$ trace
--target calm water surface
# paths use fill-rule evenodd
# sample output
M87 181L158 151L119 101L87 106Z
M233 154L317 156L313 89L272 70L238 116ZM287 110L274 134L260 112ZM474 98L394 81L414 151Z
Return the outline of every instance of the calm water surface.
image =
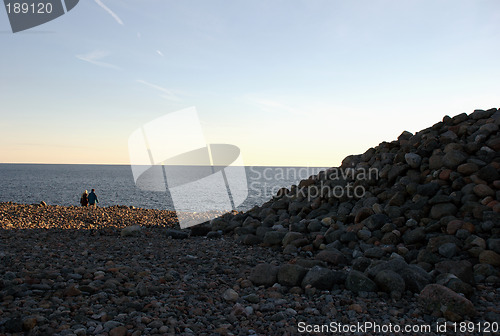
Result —
M47 204L62 205L79 205L80 196L84 190L95 189L100 201L99 206L128 205L144 208L175 210L168 190L156 191L144 191L137 187L134 181L130 165L63 165L41 164L0 164L0 202L37 203L44 200ZM241 210L247 210L255 205L259 205L270 199L281 187L288 187L324 169L316 167L245 167L247 181L236 188L248 188L248 198L236 209ZM209 198L216 199L222 191L214 185Z

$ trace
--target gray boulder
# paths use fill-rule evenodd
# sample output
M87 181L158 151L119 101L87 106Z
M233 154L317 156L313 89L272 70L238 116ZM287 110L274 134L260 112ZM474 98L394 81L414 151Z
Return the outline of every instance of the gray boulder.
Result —
M342 276L339 274L337 274L341 272L335 272L329 269L318 266L314 266L314 267L310 269L304 277L302 281L302 287L309 285L318 289L330 290L334 284L342 280Z
M351 291L356 293L361 292L373 292L377 290L377 285L370 279L364 274L358 271L352 270L347 276L345 284L347 289L351 290Z
M276 266L267 263L263 263L257 265L252 271L249 277L249 279L254 285L258 286L262 285L267 286L272 286L276 281L278 269Z
M382 270L377 274L375 278L375 282L380 289L390 294L393 299L400 299L405 290L405 282L403 278L397 273L393 271L389 270Z
M286 286L292 287L300 285L301 282L307 272L305 268L299 265L293 264L282 264L279 268L277 275L277 280L279 284Z

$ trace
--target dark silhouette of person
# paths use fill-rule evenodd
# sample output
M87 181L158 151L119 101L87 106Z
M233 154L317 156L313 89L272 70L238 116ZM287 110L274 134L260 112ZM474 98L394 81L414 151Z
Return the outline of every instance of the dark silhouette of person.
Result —
M95 193L95 189L92 189L90 194L88 196L88 201L90 206L97 206L97 203L99 203L97 196Z
M87 207L89 202L88 197L88 192L89 191L85 190L81 197L80 202L81 206L86 207Z

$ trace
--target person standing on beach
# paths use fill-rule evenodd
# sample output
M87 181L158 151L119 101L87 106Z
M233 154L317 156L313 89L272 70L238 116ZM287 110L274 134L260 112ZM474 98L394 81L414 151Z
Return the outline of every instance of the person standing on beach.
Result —
M81 197L80 201L81 205L81 206L86 207L87 207L89 202L88 199L88 192L89 191L85 190Z
M95 193L95 189L92 189L90 194L88 195L88 199L89 205L94 207L98 205L95 203L99 203L97 196Z

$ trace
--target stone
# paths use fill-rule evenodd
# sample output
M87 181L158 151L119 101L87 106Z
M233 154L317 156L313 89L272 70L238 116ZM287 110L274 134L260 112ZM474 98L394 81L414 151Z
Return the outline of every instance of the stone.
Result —
M126 327L122 326L119 326L114 328L109 331L109 336L126 336L128 331Z
M422 227L418 227L412 230L407 230L403 236L403 241L408 245L418 243L424 240L426 235L425 233L425 229Z
M316 255L316 259L326 262L333 265L343 265L347 264L347 259L340 251L323 250Z
M500 150L500 137L493 137L495 138L491 139L487 142L487 146L491 148L493 150L497 152L499 152Z
M362 292L372 292L377 291L377 285L370 279L364 274L355 270L351 270L347 276L346 281L346 288L350 290L355 293Z
M462 174L467 176L471 175L475 173L479 170L479 166L477 164L471 163L466 163L462 164L457 167L457 171Z
M373 247L366 250L365 249L364 255L365 257L370 258L380 259L381 258L385 255L385 251L382 248L378 247Z
M239 297L238 293L234 290L230 288L229 288L223 293L222 297L225 301L229 301L233 302L237 301Z
M321 222L318 220L313 220L308 224L307 228L309 232L319 232L322 228Z
M199 236L206 236L211 230L211 228L209 224L205 222L206 223L199 224L191 227L190 230L190 236L194 236L192 237Z
M357 233L358 238L365 241L369 239L372 235L371 231L370 231L366 229L361 229L363 230L359 230Z
M269 231L264 235L263 242L265 246L270 246L281 245L284 237L285 237L286 233L287 232L277 231Z
M77 296L81 295L82 293L79 289L74 286L76 285L70 285L69 287L64 290L64 296L70 297Z
M261 263L256 266L252 271L249 277L249 279L254 285L258 286L262 285L267 286L272 286L276 281L276 277L278 270L276 266L266 263Z
M108 331L123 325L123 324L117 321L111 320L106 322L105 322L103 326L105 330L109 330Z
M7 332L22 332L23 330L23 321L19 318L11 318L6 321L5 322L4 327Z
M483 184L479 184L475 186L474 186L473 190L475 194L479 197L495 196L495 192L488 186Z
M284 248L285 247L293 241L299 239L303 238L305 236L301 233L297 232L290 232L286 233L282 240L282 244Z
M433 154L429 159L429 167L431 170L435 170L441 168L443 165L443 155L441 154Z
M456 245L453 243L448 243L441 245L438 249L439 254L446 258L452 258L456 254L458 249Z
M457 230L461 229L464 224L464 222L460 220L453 220L449 222L448 222L447 226L446 231L449 235L456 235L454 234L458 231Z
M500 254L500 238L491 238L487 240L488 249L493 251L499 254Z
M442 161L443 165L451 169L455 169L458 165L462 163L467 159L467 155L464 153L460 151L456 150L452 150L448 152L443 156Z
M207 233L206 237L209 239L216 239L221 238L223 234L221 230L217 231L211 231Z
M371 262L371 260L365 257L358 257L353 261L352 266L353 269L358 271L363 272L370 266Z
M458 210L456 206L452 203L438 203L440 204L436 204L431 208L430 217L435 219L439 219L446 216L454 216L457 212Z
M247 234L242 237L242 243L246 245L257 245L261 243L262 241L263 240L259 237L255 235L251 234Z
M391 220L387 215L381 214L374 214L372 215L361 222L362 224L372 231L379 229L385 224L391 221Z
M121 234L122 237L128 237L139 236L141 232L141 226L139 225L131 225L133 226L129 226L122 229L120 234Z
M435 195L440 188L439 184L431 182L425 184L417 186L417 194L421 195L422 196L431 197Z
M314 266L307 272L302 281L302 287L304 288L308 285L321 290L330 290L335 283L336 278L336 274L332 270L322 267L318 266Z
M166 229L165 232L166 237L170 237L173 239L185 239L189 237L189 233L184 231L172 229Z
M432 281L432 276L419 266L415 265L408 265L408 267L401 270L399 274L404 279L405 283L407 289L414 293L418 293L427 285Z
M354 221L356 224L361 222L365 219L374 214L374 212L372 208L370 207L361 207L357 212Z
M37 324L37 319L32 317L28 317L28 318L23 319L22 323L24 332L25 331L29 331L33 329Z
M285 286L292 287L300 285L300 284L304 277L307 272L305 268L295 264L282 264L279 268L277 275L277 279L278 283Z
M440 316L442 312L445 317L454 321L460 321L468 317L473 317L477 314L472 303L472 302L447 287L437 284L428 284L418 296L418 302L421 308L430 313L436 316Z
M473 271L472 265L469 261L463 260L447 260L436 263L435 268L436 271L443 274L448 273L452 274L456 276L463 281L470 284L474 284Z
M408 153L406 154L405 155L405 160L406 162L410 167L415 169L416 168L420 167L421 161L422 161L422 157L419 155L415 153Z
M493 266L500 267L500 254L490 250L486 250L482 252L481 252L479 256L479 262L482 264L488 264Z
M405 290L405 282L403 278L397 273L393 271L389 270L383 270L377 273L375 278L375 282L380 289L390 294L393 299L400 299Z
M221 217L219 217L212 219L210 222L210 226L212 227L212 231L217 231L221 230L224 231L228 225L228 222Z
M250 303L256 303L260 302L260 298L258 294L253 293L242 297L244 300Z

